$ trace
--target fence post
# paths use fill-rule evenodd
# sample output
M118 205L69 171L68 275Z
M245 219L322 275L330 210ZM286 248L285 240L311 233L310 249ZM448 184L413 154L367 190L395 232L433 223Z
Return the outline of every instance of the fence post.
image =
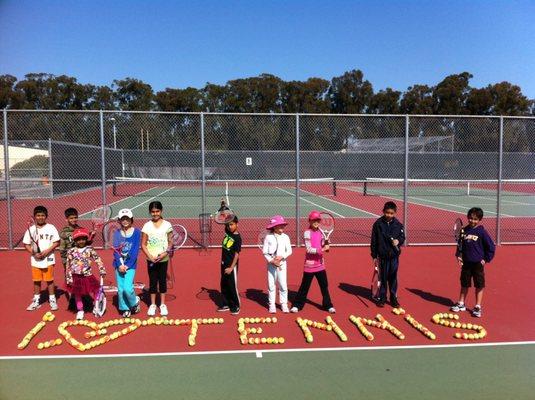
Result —
M296 197L295 195L296 203L296 247L300 247L300 127L300 123L299 114L296 114L296 158L295 156L296 164Z
M405 241L405 245L409 245L409 240L408 227L409 223L408 218L409 213L408 212L408 194L409 186L408 188L409 170L409 122L409 115L405 115L405 145L404 180L404 192L403 197L404 213L404 217Z
M503 126L503 116L500 116L500 128L499 145L498 168L497 199L496 222L496 241L499 246L501 243L501 207L502 185L502 179L503 157L503 133L504 135Z
M103 111L101 110L99 111L100 121L100 131L101 153L101 165L102 187L102 204L107 204L106 197L106 178L105 155L105 145L104 126Z
M8 249L11 250L13 249L13 242L12 219L12 214L11 195L9 175L9 157L8 142L7 109L3 109L4 127L4 174L6 194L7 204L7 215L8 245Z
M52 141L50 137L48 140L48 144L49 164L49 169L48 182L50 189L50 197L53 198L53 193L54 195L53 188L53 170L52 149Z
M202 111L200 114L200 123L201 127L200 132L201 138L200 136L201 156L201 198L202 196L201 205L201 213L204 215L206 212L206 192L205 169L205 143L204 120L204 114Z

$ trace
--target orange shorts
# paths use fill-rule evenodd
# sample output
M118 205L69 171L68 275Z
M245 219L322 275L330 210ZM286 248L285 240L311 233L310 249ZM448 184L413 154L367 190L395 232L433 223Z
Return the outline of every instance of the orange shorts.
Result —
M47 282L51 282L54 280L53 277L53 265L45 269L40 268L32 267L32 280L35 282L39 282L43 281Z

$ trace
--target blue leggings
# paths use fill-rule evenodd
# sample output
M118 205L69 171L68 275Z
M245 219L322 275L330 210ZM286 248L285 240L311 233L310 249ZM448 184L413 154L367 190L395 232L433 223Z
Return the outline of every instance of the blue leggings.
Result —
M136 270L134 269L128 269L124 274L120 272L116 268L115 273L118 290L118 305L120 311L125 311L129 310L134 307L137 303L136 295L133 284Z

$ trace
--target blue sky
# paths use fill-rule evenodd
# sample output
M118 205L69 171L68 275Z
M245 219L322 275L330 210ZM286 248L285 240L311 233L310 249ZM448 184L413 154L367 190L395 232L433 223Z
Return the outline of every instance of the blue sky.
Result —
M270 73L287 80L302 80L312 77L332 78L352 69L361 69L377 90L391 87L402 91L414 83L435 84L449 74L467 71L475 75L471 85L478 87L506 80L519 85L529 98L535 97L535 1L290 1L149 1L123 0L109 1L0 0L0 74L8 73L21 78L28 72L44 72L74 76L82 83L111 84L112 80L133 77L151 84L156 91L171 87L202 87L207 82L221 84L231 79Z

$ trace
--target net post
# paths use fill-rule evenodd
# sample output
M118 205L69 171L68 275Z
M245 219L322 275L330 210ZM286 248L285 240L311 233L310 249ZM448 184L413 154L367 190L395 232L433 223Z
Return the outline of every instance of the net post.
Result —
M9 175L9 168L8 127L7 110L5 107L3 111L4 127L3 137L4 147L4 175L6 194L7 213L8 243L8 249L11 250L13 249L13 241L12 218L12 212L11 195Z
M296 149L295 147L296 153L295 157L296 163L296 197L295 195L296 203L295 208L296 214L296 247L300 247L300 133L300 129L299 122L300 124L299 114L295 114L296 122Z
M405 115L405 143L404 182L403 188L404 194L403 193L404 217L404 221L403 221L405 232L405 246L409 244L408 225L408 196L409 162L409 115Z
M499 116L499 121L500 125L499 130L499 142L498 165L498 174L497 191L497 195L496 226L496 241L499 246L501 243L501 207L502 185L502 180L503 158L503 116Z
M102 190L102 204L106 204L106 179L105 156L105 148L104 125L104 117L103 112L101 109L99 112L100 122L100 126L101 162L101 168Z
M48 140L48 144L49 164L49 177L48 182L50 189L50 198L53 198L53 175L52 146L52 141L50 137Z
M206 212L206 190L205 167L205 142L204 119L204 114L202 111L200 114L200 132L201 168L201 213L204 215Z
M467 196L470 196L471 183L469 180L467 183Z

